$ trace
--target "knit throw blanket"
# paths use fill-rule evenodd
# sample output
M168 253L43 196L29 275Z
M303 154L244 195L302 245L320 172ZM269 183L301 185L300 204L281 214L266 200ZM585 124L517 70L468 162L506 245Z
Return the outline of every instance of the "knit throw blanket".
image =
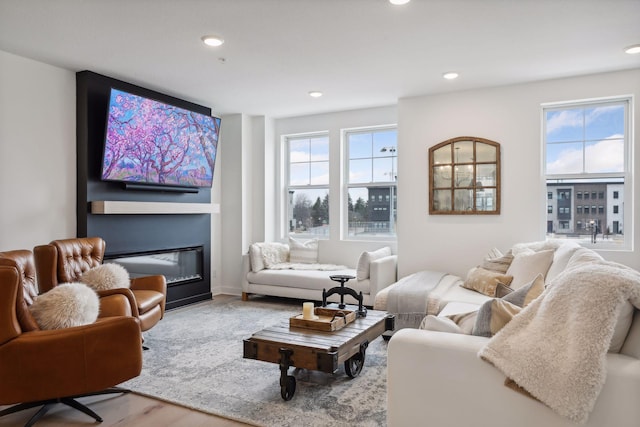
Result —
M606 261L597 261L569 268L555 278L540 297L535 300L516 316L478 352L478 356L491 363L524 390L559 414L575 422L582 423L586 422L606 379L606 356L618 315L627 300L636 307L640 308L640 273L626 266Z

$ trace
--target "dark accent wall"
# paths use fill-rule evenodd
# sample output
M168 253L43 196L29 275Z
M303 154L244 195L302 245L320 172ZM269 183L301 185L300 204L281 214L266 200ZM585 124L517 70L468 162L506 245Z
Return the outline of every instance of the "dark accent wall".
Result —
M91 214L91 201L125 201L191 203L211 203L211 189L199 188L197 193L184 193L172 191L159 191L126 189L122 183L108 182L100 180L103 146L109 96L112 87L204 114L212 114L209 108L89 71L76 73L77 120L77 237L100 236L106 241L106 255L200 246L204 247L204 278L200 281L174 285L168 288L167 309L211 298L210 284L211 230L211 214Z

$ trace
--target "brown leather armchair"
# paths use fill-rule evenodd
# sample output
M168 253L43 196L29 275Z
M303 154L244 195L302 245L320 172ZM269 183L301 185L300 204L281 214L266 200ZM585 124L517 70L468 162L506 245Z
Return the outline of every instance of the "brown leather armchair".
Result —
M61 283L77 281L85 271L102 264L106 246L105 241L99 237L87 237L58 240L54 240L50 244L34 247L38 284L41 292L45 292ZM166 300L166 278L161 275L149 276L131 279L131 290L135 302L132 307L132 314L138 318L142 332L149 330L159 322L164 315ZM97 292L100 297L104 297L104 291Z
M27 250L0 252L0 405L15 405L0 411L0 417L37 406L43 406L25 425L30 426L43 416L54 403L63 403L85 413L98 421L102 421L99 415L75 399L80 397L101 394L124 393L129 391L114 386L139 375L142 367L141 331L137 319L131 316L101 317L94 324L55 330L40 330L28 308L37 295L35 280L35 270L32 252Z

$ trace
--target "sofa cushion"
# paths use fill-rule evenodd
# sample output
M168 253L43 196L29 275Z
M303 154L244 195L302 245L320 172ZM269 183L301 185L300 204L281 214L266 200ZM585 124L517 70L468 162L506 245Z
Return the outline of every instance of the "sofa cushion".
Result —
M506 295L502 298L496 298L486 302L479 308L471 334L479 336L490 337L494 335L525 307L536 298L541 295L544 290L544 280L542 274L538 274L531 282L521 287L521 288Z
M371 262L382 258L391 255L391 251L390 247L384 247L374 251L364 251L360 256L357 264L356 273L357 280L364 280L369 278L370 264Z
M486 256L483 262L480 266L483 268L503 274L507 274L506 273L514 258L511 249L506 254L492 257ZM494 251L490 254L496 254Z
M507 271L507 275L513 276L513 279L509 286L515 290L523 286L533 280L540 273L545 277L553 260L554 250L549 249L537 252L529 251L524 251L515 255L513 260Z
M547 283L554 279L560 273L565 270L570 259L575 252L577 250L581 247L578 243L574 242L568 242L561 245L555 250L552 263L546 275L545 280Z
M313 264L318 262L318 239L313 239L303 242L290 237L289 238L289 258L291 263L306 263Z
M470 270L465 280L462 285L464 288L476 291L491 297L495 296L498 283L501 283L508 286L512 281L513 277L508 275L503 274L480 267L477 267Z
M438 317L433 315L429 315L424 318L418 328L421 329L435 331L439 332L458 333L460 334L465 333L463 331L454 321L447 317Z

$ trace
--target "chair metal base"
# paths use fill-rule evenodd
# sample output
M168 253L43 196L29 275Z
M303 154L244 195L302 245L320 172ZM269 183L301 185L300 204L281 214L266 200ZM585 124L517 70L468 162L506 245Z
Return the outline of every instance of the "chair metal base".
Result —
M54 404L61 403L80 411L92 417L98 422L104 421L101 417L85 405L77 401L78 398L99 395L119 393L129 393L130 390L117 387L113 387L104 390L80 395L30 402L20 403L0 411L0 417L24 410L39 406L43 406L28 421L24 427L28 427L32 426L41 418L45 415Z

